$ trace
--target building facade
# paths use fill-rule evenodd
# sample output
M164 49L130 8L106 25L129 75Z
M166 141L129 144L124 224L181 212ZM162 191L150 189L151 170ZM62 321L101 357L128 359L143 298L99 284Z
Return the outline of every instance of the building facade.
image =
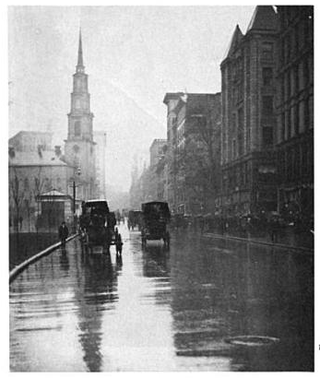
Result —
M95 147L96 163L96 173L97 195L100 198L106 198L106 149L107 137L105 131L94 131L93 134L95 143L96 143Z
M279 17L280 30L279 30L277 70L278 93L276 104L277 127L276 140L278 175L278 210L286 215L296 215L305 218L312 217L314 212L314 164L313 141L314 135L313 100L314 96L313 73L314 69L313 56L313 6L278 6L277 10Z
M220 93L214 94L197 94L167 93L163 101L167 106L167 136L168 140L167 157L167 193L170 209L175 213L190 215L197 215L214 211L216 195L219 189L220 178L219 176L220 126L221 98Z
M275 100L276 90L275 76L276 64L276 47L278 28L278 18L272 6L257 6L245 36L241 31L238 25L235 29L227 55L221 64L222 84L221 170L222 172L220 205L223 215L239 216L250 213L259 214L277 209L277 199L275 145L276 125Z
M85 68L83 64L83 59L81 31L79 35L78 59L75 73L73 76L73 90L71 94L71 109L68 115L68 135L65 141L65 159L68 165L74 167L74 174L70 177L70 182L77 181L77 195L84 200L95 198L99 195L97 192L95 150L95 143L93 139L93 114L90 109L90 95L88 91L88 76L85 72Z
M66 207L62 211L62 217L66 216L65 221L69 217L70 223L72 220L71 213L69 214L71 196L66 194L70 191L69 182L69 178L73 173L73 169L60 159L60 154L52 150L43 150L40 145L36 151L20 151L11 146L9 149L9 218L10 231L15 232L19 230L24 231L33 232L42 227L46 227L48 225L39 223L42 213L42 207L40 199L41 195L54 189L60 192L63 197L67 201L62 205ZM51 203L55 200L52 196ZM56 223L53 221L52 225Z
M39 147L40 147L42 151L48 151L52 150L52 145L53 133L49 132L31 131L21 131L9 139L9 146L13 148L15 152L31 152L38 151Z

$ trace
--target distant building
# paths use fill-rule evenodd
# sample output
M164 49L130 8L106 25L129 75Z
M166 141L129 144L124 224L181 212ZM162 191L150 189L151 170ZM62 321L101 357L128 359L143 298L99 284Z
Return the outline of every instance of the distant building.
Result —
M277 210L276 162L274 149L276 132L276 116L275 107L276 85L276 62L278 27L278 18L272 6L257 6L245 35L241 31L237 24L226 56L221 64L222 84L221 168L222 172L222 192L220 200L221 209L225 215L242 215L248 213L258 213Z
M151 145L149 150L150 152L150 166L152 167L156 165L164 156L164 146L166 146L167 142L167 140L165 139L154 139L154 140Z
M66 196L69 190L68 185L68 180L74 170L59 158L61 157L56 151L50 150L43 150L40 145L36 151L16 151L13 146L9 148L9 217L10 231L17 231L18 225L20 230L32 232L39 228L47 228L47 224L39 222L41 215L41 211L40 196L44 193L53 190L59 191L64 198L68 198L65 205L66 207L59 216L60 221L62 216L68 216L71 223L71 213L69 213L71 197ZM55 217L52 221L52 227L56 224Z
M167 193L169 205L172 211L176 213L197 215L214 210L215 197L218 193L220 180L217 169L219 165L220 140L221 99L220 94L203 94L193 93L189 94L177 93L167 93L163 101L167 106L167 136L168 140L167 157Z
M106 198L106 146L107 140L105 131L94 131L93 134L94 140L96 144L95 147L95 151L96 159L95 157L96 167L96 173L97 193L98 198Z
M278 45L278 53L276 77L278 85L278 93L276 105L277 126L276 141L279 186L278 193L278 207L279 211L299 214L305 218L312 217L314 212L314 151L313 147L314 129L314 90L313 35L314 31L313 20L313 6L277 6L277 11L279 15L280 27Z
M68 133L63 152L60 146L52 147L52 133L45 132L22 131L9 139L9 222L11 231L18 231L18 222L22 219L23 231L33 231L40 226L46 228L53 226L66 216L71 223L74 215L79 213L81 201L103 195L105 182L104 169L105 160L102 156L105 152L105 135L101 137L98 132L99 148L96 155L96 144L93 139L92 121L93 115L90 110L90 95L88 91L88 76L84 71L81 34L80 32L79 37L78 58L76 72L73 76L73 91L71 95L71 110L68 116ZM42 210L44 208L47 215L43 217ZM97 178L97 169L99 173L99 188ZM60 210L56 213L52 212L54 208ZM49 217L48 209L52 210ZM97 160L99 164L97 168L96 164Z
M53 133L49 132L31 131L21 131L9 139L9 146L14 148L15 151L33 152L38 150L40 145L42 151L52 150L52 143Z
M68 116L68 136L65 142L65 160L69 166L74 167L74 172L69 181L77 181L77 195L84 200L91 199L97 197L96 167L95 156L95 143L93 139L93 114L90 109L90 95L88 91L88 76L85 72L85 68L83 64L83 59L81 31L79 35L78 59L76 68L76 72L73 76L73 90L71 94L71 110Z

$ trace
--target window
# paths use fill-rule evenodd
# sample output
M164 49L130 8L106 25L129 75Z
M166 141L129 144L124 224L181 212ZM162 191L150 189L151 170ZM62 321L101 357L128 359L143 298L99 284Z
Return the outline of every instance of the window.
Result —
M76 99L75 102L75 107L76 109L80 109L81 107L81 103L80 99Z
M262 57L269 60L273 59L273 43L267 42L266 42L262 44Z
M308 60L305 60L304 65L304 78L305 86L307 86L309 82L310 78L309 64Z
M265 116L269 116L273 114L273 96L263 96L262 99L262 114Z
M298 135L299 133L300 114L299 113L299 103L295 105L294 111L295 115L294 119L295 131L295 135Z
M271 127L263 127L262 131L262 135L263 141L262 139L263 146L271 146L273 143L273 128Z
M296 95L298 94L299 90L299 65L297 65L294 69L294 77L295 89Z
M81 134L81 123L80 121L76 121L74 127L75 131L74 129L75 136L80 136Z
M264 67L262 70L262 74L263 84L264 86L268 86L272 85L273 77L273 71L271 67Z
M232 144L232 158L235 159L236 157L236 141L237 140L233 139Z
M287 93L286 100L288 100L291 96L291 77L290 72L288 72L287 77Z

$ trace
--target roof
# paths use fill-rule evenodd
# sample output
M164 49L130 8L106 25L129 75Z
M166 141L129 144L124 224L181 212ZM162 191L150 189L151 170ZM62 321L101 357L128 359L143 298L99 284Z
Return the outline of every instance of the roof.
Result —
M53 189L45 193L43 193L42 192L41 197L45 196L56 197L62 197L69 196L65 194L56 190L57 189Z
M224 56L223 60L232 55L237 48L243 37L244 36L238 24L236 27L233 33L231 40Z
M174 93L170 92L168 94L167 92L163 100L163 103L167 104L170 100L174 99L175 100L179 99L180 97L184 95L184 93L182 92L178 92Z
M67 164L61 160L56 155L54 151L41 151L41 153L34 151L15 151L14 156L9 156L9 166L67 166Z
M250 22L247 29L247 32L252 31L268 31L277 30L278 26L278 18L273 6L257 6L255 9L254 13Z

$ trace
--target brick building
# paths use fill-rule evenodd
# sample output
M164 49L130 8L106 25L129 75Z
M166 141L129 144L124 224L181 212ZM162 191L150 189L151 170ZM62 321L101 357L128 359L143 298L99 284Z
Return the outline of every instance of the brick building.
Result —
M279 189L278 190L278 205L279 211L299 214L307 218L313 215L313 184L314 180L313 171L314 167L313 146L313 130L314 126L313 113L313 99L314 95L313 74L314 67L313 62L313 6L278 6L277 11L279 15L280 30L279 30L277 70L278 93L276 105L277 126L276 141Z
M221 146L222 192L220 199L220 204L222 211L225 215L240 215L248 213L260 213L277 209L276 166L274 147L276 128L276 117L274 105L276 91L275 80L276 58L276 47L278 28L278 18L272 6L257 6L246 33L242 33L238 25L235 30L227 54L221 64L222 84L222 111Z
M215 199L219 186L219 177L217 170L219 164L220 128L220 119L221 103L220 93L214 94L197 94L167 93L163 101L167 106L167 138L168 142L167 157L167 197L170 208L174 213L197 215L204 212L213 211Z

